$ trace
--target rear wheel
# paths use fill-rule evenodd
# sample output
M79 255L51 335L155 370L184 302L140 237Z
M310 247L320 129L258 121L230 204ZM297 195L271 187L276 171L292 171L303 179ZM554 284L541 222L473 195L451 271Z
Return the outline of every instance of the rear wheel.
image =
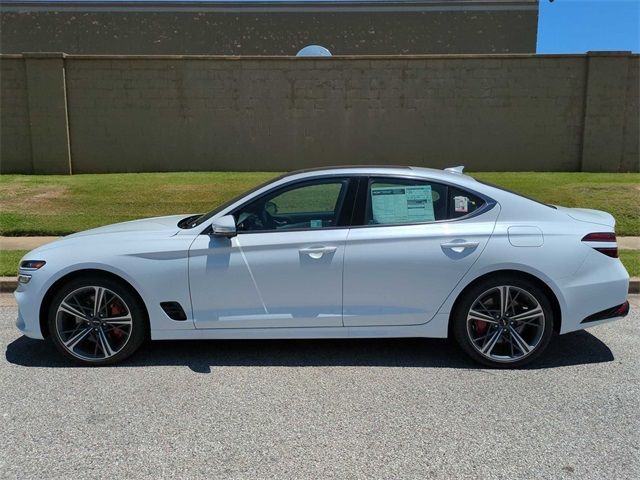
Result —
M131 355L145 341L148 331L146 314L139 300L130 292L129 288L114 280L97 276L76 279L64 285L54 296L49 312L48 323L51 338L56 347L66 356L79 363L86 365L103 365L116 363Z
M454 312L453 321L453 332L460 347L473 359L485 365L502 368L517 368L537 359L546 348L552 335L554 318L550 302L542 289L527 279L509 275L500 277L495 277L482 281L468 290Z

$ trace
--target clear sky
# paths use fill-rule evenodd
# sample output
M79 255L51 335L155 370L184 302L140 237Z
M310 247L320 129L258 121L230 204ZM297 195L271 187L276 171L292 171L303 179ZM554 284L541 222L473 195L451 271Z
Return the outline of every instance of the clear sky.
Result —
M580 53L597 50L614 50L640 52L640 0L556 0L552 2L548 0L540 0L540 8L537 53Z

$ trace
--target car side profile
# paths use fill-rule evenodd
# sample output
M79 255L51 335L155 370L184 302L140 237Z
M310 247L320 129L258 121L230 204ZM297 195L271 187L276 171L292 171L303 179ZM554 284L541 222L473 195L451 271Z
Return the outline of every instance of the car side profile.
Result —
M549 206L463 175L461 167L442 170L408 167L336 167L294 172L275 179L203 215L178 215L126 222L77 233L29 252L21 261L16 296L19 305L17 326L27 337L51 340L62 354L85 365L113 364L130 356L145 340L190 339L292 339L296 338L453 337L471 358L490 367L520 367L541 356L555 333L565 334L626 316L629 310L627 299L629 276L617 256L614 217L602 211Z

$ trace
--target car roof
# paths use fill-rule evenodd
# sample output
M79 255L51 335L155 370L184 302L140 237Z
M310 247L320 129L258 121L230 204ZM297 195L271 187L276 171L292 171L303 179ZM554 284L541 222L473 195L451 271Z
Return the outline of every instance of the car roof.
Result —
M305 169L294 171L284 174L281 178L290 178L295 176L300 178L324 175L343 175L347 174L360 175L398 175L420 177L460 183L466 180L475 182L475 179L467 175L451 171L422 167L405 166L383 165L348 165L344 166L333 166Z

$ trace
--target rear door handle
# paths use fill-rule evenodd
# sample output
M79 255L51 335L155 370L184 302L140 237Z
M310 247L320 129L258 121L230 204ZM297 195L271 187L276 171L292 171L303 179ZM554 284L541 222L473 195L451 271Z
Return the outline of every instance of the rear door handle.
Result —
M462 241L464 242L454 242L442 243L441 246L443 248L451 249L459 252L465 249L470 248L474 248L478 246L480 244L477 242L468 242Z
M320 259L325 253L329 254L334 252L338 249L336 246L323 246L319 247L311 247L300 249L299 252L308 256L314 259Z

